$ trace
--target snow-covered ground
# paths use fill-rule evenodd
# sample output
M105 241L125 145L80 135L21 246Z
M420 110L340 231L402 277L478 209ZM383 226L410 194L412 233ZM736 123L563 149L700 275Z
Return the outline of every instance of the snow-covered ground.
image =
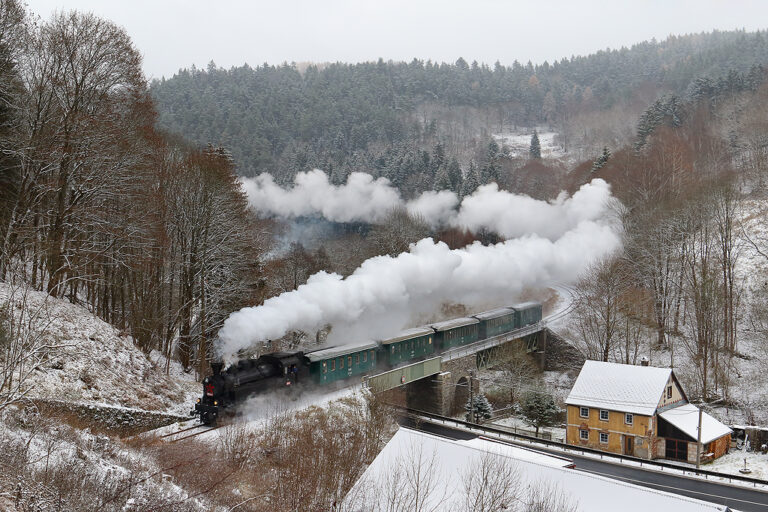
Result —
M23 313L29 318L35 318L33 328L43 342L56 346L25 382L25 389L29 390L28 397L129 407L180 414L187 414L200 390L194 376L183 372L178 364L172 362L169 376L164 373L160 354L145 355L134 344L131 338L95 316L85 308L60 299L55 299L43 292L12 287L5 283L0 283L0 304L6 303L12 295L17 306L12 309L17 318Z
M531 426L522 419L514 416L512 416L505 418L491 421L488 424L528 435L533 435L535 432L535 428ZM549 434L552 441L560 442L564 442L566 433L565 428L557 427L543 427L539 429L539 436L543 437Z
M528 158L533 129L523 132L509 132L493 134L492 136L498 141L509 148L509 155L515 158ZM545 128L537 128L542 158L547 158L558 159L565 158L567 154L560 145L555 142L557 136L556 132L549 131Z

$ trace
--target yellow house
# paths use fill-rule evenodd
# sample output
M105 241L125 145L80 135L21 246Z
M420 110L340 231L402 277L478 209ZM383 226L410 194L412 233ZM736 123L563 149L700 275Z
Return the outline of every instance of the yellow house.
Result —
M672 369L592 361L586 361L566 401L567 411L566 443L575 445L648 459L663 458L695 463L699 410L689 402ZM726 453L730 444L730 429L706 413L702 413L702 460L715 458Z

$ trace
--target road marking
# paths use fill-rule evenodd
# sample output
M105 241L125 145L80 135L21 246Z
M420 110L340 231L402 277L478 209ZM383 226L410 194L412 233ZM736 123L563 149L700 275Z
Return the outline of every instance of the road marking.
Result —
M737 498L718 495L695 490L682 488L634 479L586 469L579 469L577 465L577 470L582 472L589 473L613 479L625 481L629 483L636 483L643 486L653 486L662 489L667 489L676 494L691 493L708 497L760 506L768 511L768 504L761 502L756 502ZM705 485L708 482L700 482ZM750 491L750 489L744 489L742 490Z

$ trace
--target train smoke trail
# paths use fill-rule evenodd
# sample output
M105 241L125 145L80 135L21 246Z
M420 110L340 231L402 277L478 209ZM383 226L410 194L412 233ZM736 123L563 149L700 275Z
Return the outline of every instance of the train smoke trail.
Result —
M608 195L595 192L590 184L580 199L561 197L539 213L557 225L544 227L544 236L529 233L492 246L476 243L461 249L451 250L443 243L425 239L411 246L410 251L394 257L380 256L368 259L348 278L323 272L313 275L305 285L267 300L262 306L246 308L230 315L219 333L219 349L225 360L232 360L237 352L257 342L278 338L293 330L314 331L328 324L333 326L329 341L345 343L388 336L406 325L418 315L437 311L443 302L461 303L471 307L512 302L524 288L573 281L592 261L606 256L620 247L621 228L612 213L609 187L603 182L597 188L604 188ZM515 231L512 224L504 229Z
M284 189L275 183L271 175L263 174L253 179L245 178L243 184L252 207L263 214L286 218L319 216L333 222L360 222L377 223L383 221L393 208L405 208L412 214L420 216L433 228L456 227L475 232L483 229L495 232L506 239L534 233L554 240L583 220L596 220L602 213L603 205L610 197L610 188L604 180L597 179L585 185L571 197L563 192L555 200L548 202L500 190L495 183L483 186L459 203L458 197L451 191L427 191L417 198L406 202L386 178L375 179L366 173L351 173L346 184L337 186L330 183L327 175L319 170L297 174L293 188Z

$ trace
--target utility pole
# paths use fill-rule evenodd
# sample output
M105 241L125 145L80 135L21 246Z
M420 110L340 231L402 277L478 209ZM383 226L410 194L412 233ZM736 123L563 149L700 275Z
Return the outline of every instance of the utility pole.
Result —
M701 452L701 438L702 416L703 412L701 406L698 409L698 424L697 431L696 464L696 468L698 469L700 468Z
M469 401L470 407L469 414L470 420L469 418L470 423L475 423L475 412L473 390L473 383L474 371L470 369L469 374Z

